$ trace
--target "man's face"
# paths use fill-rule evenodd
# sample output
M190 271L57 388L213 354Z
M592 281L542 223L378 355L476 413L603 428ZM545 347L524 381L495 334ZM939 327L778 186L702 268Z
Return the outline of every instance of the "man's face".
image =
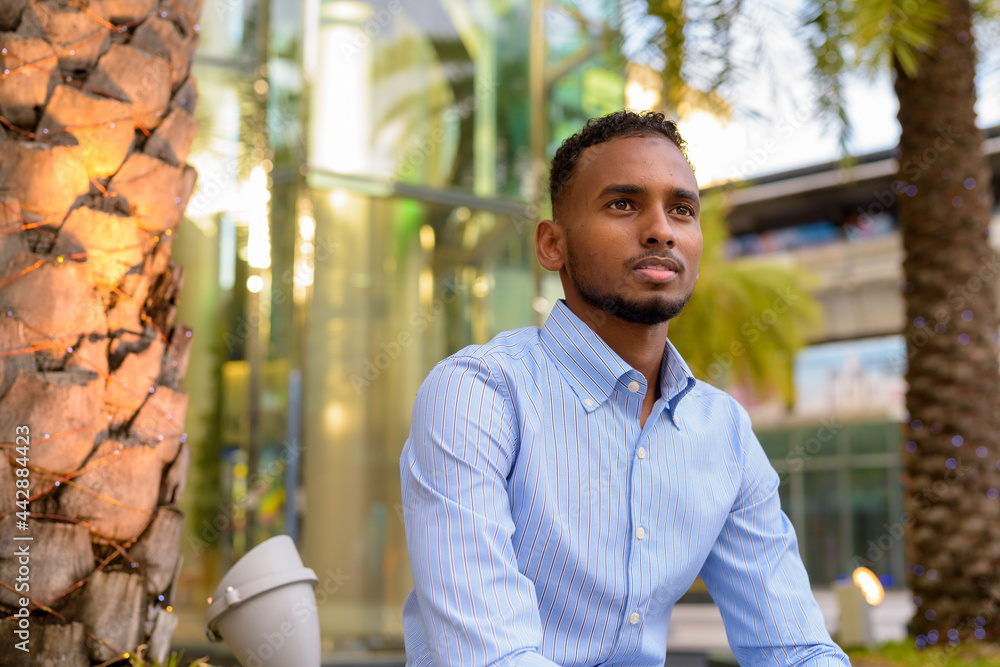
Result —
M697 181L686 159L672 142L661 136L617 138L586 149L562 195L555 224L561 266L545 266L560 271L568 306L575 312L600 311L632 323L659 324L676 316L691 295L698 276L698 264L702 249Z

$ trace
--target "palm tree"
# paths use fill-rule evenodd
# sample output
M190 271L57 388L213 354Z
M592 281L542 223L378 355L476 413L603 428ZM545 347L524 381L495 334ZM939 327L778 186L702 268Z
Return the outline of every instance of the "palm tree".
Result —
M996 599L1000 593L1000 525L997 521L1000 471L995 464L1000 455L1000 381L996 282L1000 267L986 240L992 202L990 173L981 153L982 135L976 125L974 18L995 18L995 5L959 0L879 0L871 2L809 0L801 34L811 52L822 108L844 120L843 79L857 69L875 72L889 68L893 74L901 128L897 179L889 196L897 203L905 256L903 289L907 316L903 332L908 350L906 421L902 428L906 546L910 569L907 582L917 607L910 627L920 645L946 640L955 643L973 638L1000 641ZM724 0L682 3L645 0L644 13L658 16L666 27L653 41L665 61L666 87L682 80L682 97L695 88L712 93L730 79L736 65L731 59L730 28L745 5ZM691 34L702 36L696 46L684 40ZM691 21L699 22L695 29L684 30Z
M3 71L0 80L0 441L0 538L7 546L0 555L1 664L27 665L92 665L122 661L144 644L149 658L164 661L177 620L171 611L183 517L177 508L191 455L182 432L187 399L181 388L192 332L173 318L184 271L170 261L171 245L197 176L185 162L194 134L195 81L187 75L197 38L198 0L89 3L13 2L0 11Z
M901 186L906 190L897 200L904 250L904 294L907 317L904 332L908 350L907 395L908 423L903 426L906 509L915 518L907 533L907 554L912 567L907 579L918 606L912 624L915 633L926 635L933 630L965 640L976 636L1000 643L1000 625L992 614L984 616L983 609L995 609L1000 585L1000 526L996 521L1000 475L995 463L1000 453L1000 372L998 368L997 259L987 241L992 203L992 178L980 150L983 138L976 125L975 53L972 36L972 8L968 0L944 0L926 49L915 51L912 65L902 58L895 59L895 89L899 101Z

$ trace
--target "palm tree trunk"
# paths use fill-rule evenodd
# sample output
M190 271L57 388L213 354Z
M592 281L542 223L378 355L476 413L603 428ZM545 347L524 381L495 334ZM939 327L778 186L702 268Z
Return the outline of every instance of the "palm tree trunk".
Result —
M1000 453L1000 385L997 304L998 261L987 238L992 203L990 174L981 152L982 135L976 126L975 54L971 34L971 12L969 0L941 0L946 14L939 24L934 47L918 54L919 73L909 78L897 66L895 83L901 128L899 181L894 186L902 228L907 320L904 331L909 356L906 403L909 415L903 426L906 547L910 569L907 582L918 606L912 622L912 631L942 644L955 638L1000 640L996 601L1000 594L1000 516L998 457Z
M182 518L178 506L191 456L183 432L187 398L181 389L192 333L173 319L184 272L170 261L171 243L195 183L195 171L185 163L194 133L195 82L188 74L203 0L107 0L103 1L13 0L0 9L3 74L0 79L0 437L0 543L0 664L88 666L120 659L146 643L148 658L164 660L177 619L168 609L178 568ZM16 495L24 489L31 503Z

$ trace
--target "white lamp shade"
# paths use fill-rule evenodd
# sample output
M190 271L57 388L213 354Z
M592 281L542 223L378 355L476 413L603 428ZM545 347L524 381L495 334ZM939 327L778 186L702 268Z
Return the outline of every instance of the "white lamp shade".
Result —
M315 597L313 589L318 580L313 570L304 567L293 541L285 534L267 540L248 552L226 573L211 599L206 616L206 633L211 641L224 640L244 667L320 667L320 636Z

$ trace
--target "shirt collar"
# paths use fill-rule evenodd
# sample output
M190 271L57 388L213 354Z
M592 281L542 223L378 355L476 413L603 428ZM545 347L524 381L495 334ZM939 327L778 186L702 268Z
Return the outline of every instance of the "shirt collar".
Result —
M568 308L563 300L558 300L539 334L541 343L556 361L565 380L569 383L587 411L592 411L609 398L617 385L626 390L630 382L638 382L644 392L646 387L645 377L625 362L587 325ZM694 386L695 380L683 359L668 340L665 346L660 372L661 394L668 400L672 412L678 401Z
M682 397L694 388L696 381L688 366L671 342L667 339L664 350L660 373L661 395L667 399L671 418L677 426L675 414L676 407Z

